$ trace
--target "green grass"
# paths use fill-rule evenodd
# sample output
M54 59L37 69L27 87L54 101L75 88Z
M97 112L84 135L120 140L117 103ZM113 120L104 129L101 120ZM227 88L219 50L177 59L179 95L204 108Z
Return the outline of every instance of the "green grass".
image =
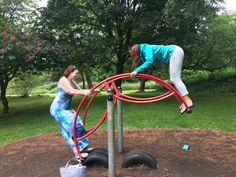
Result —
M13 140L44 133L53 132L57 131L56 127L51 120L48 113L50 103L52 99L53 98L47 97L31 97L26 99L22 98L11 98L9 99L10 113L8 116L4 116L0 114L0 144L4 144Z
M161 128L192 128L211 129L228 132L236 134L236 118L235 120L236 111L235 107L236 103L236 95L225 96L227 95L219 96L196 96L192 96L195 104L192 114L187 114L181 115L178 110L178 102L173 97L164 101L145 105L139 105L135 104L123 103L123 110L124 128L127 129ZM54 97L43 96L41 97L17 98L9 98L10 114L6 116L0 114L0 146L20 138L53 132L59 132L56 123L51 118L49 112L49 107ZM89 128L95 125L102 116L106 108L106 98L104 94L100 94L92 104L89 110L86 124L86 128ZM154 92L140 93L129 93L134 96L140 95L145 96L150 96L154 94ZM75 98L73 101L73 107L76 108L80 99ZM106 122L99 128L102 129L106 129ZM1 104L0 109L2 109Z

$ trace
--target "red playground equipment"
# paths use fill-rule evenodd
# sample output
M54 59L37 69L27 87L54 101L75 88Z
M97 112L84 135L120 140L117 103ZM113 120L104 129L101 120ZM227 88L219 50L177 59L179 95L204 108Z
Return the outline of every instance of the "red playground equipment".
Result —
M125 79L130 79L130 73L123 73L125 74L121 74L110 77L106 79L99 83L91 89L91 92L98 88L100 92L95 92L88 102L84 112L83 120L84 126L86 123L86 118L88 110L93 100L95 99L96 95L100 93L104 87L107 91L115 90L115 93L113 102L116 103L117 99L126 102L138 104L146 104L161 101L169 97L174 96L177 100L180 105L183 103L187 108L187 113L191 112L191 110L188 106L183 98L175 88L166 82L156 77L150 75L144 74L138 74L136 78L140 78L150 80L155 82L167 89L167 92L161 95L149 98L139 98L128 96L122 93L121 93L120 89L118 89L115 83L115 81ZM76 138L76 122L82 106L85 102L87 96L84 96L81 101L76 111L76 113L74 123L74 139L76 148L78 152L80 155L80 151L76 142L83 139L87 137L97 130L104 121L106 120L107 116L107 111L105 111L103 116L97 125L87 130L87 134L79 138Z

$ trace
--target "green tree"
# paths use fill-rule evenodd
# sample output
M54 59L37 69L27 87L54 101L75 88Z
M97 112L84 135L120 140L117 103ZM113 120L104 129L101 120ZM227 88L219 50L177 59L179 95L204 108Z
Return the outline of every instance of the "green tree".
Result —
M19 76L13 79L11 83L11 87L13 88L14 93L23 97L23 98L30 97L28 96L32 93L33 89L43 84L43 83L45 79L45 74L44 76L41 72L40 75L36 75L31 73L25 73L23 74L19 74Z
M128 50L131 44L144 42L151 43L162 43L166 44L171 43L175 43L180 45L186 47L195 42L196 38L201 30L204 30L205 21L215 15L218 9L218 3L223 0L215 0L209 1L201 0L197 1L193 0L188 1L180 0L168 0L170 1L152 0L147 1L141 0L109 0L105 1L97 0L71 0L79 10L80 14L80 20L83 24L80 29L90 29L90 32L97 33L96 40L104 39L103 47L110 48L114 58L109 59L115 61L116 69L116 74L123 73L124 65L128 58ZM83 36L84 32L80 34Z
M113 57L111 49L105 45L103 45L108 43L108 41L104 36L99 34L101 32L91 28L85 19L80 17L85 17L84 12L77 6L76 6L69 1L60 1L50 0L48 3L48 7L41 11L42 17L38 26L44 27L37 30L43 35L44 39L56 41L59 44L64 46L64 48L68 49L67 63L64 63L65 66L72 63L77 64L80 68L81 74L85 77L82 77L84 84L87 79L88 87L92 87L92 77L91 73L93 68L98 68L99 70L103 70L103 68L107 68Z
M235 52L236 46L236 16L228 14L221 14L215 18L206 25L207 29L204 35L200 36L198 43L195 43L192 47L193 54L191 58L191 62L188 67L196 70L206 70L211 72L231 66L236 66L236 50Z
M35 38L35 36L31 36L31 34L27 32L18 31L14 31L8 28L7 30L6 27L0 35L1 44L0 45L0 80L1 96L3 107L3 113L8 113L8 102L6 96L6 90L9 83L13 78L17 76L18 72L24 72L26 71L37 72L37 70L41 70L46 68L50 65L54 65L53 60L54 55L50 55L49 50L54 50L43 41L39 39Z
M215 16L218 9L218 3L224 0L213 0L209 1L201 0L198 1L194 0L187 1L181 0L118 0L72 0L68 1L64 0L49 0L49 4L47 8L43 13L45 18L43 22L47 22L47 26L50 33L57 37L59 42L66 41L66 46L70 45L71 57L72 61L76 61L81 65L85 64L91 68L98 65L102 67L105 62L115 66L117 74L124 72L124 65L128 58L128 48L134 43L146 43L165 44L174 43L182 46L186 51L187 57L192 55L191 46L198 42L199 34L203 34L206 29L206 24L211 18Z
M33 32L31 22L27 19L29 19L30 11L32 12L31 8L35 7L33 2L29 0L17 0L11 1L5 0L1 2L0 18L3 25L0 28L0 79L1 99L3 106L3 113L8 113L9 111L8 101L6 95L6 90L10 81L20 72L25 73L26 71L37 72L38 70L42 70L55 65L55 58L57 59L55 54L57 49L51 44L46 41L39 39Z

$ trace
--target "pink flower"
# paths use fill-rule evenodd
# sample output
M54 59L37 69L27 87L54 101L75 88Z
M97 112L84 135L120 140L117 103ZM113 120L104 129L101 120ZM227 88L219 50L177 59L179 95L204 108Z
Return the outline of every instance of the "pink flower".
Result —
M33 61L33 56L29 56L28 59L28 61Z
M11 35L10 37L10 41L14 41L16 39L14 35Z

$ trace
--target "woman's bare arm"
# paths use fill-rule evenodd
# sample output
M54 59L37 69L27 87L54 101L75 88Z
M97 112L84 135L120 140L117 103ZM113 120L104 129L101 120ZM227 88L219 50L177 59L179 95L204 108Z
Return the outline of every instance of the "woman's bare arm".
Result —
M59 81L58 86L61 88L67 93L71 95L78 95L83 94L81 95L86 95L90 94L90 90L82 89L84 90L80 89L76 89L71 86L69 80L65 77L63 75Z

